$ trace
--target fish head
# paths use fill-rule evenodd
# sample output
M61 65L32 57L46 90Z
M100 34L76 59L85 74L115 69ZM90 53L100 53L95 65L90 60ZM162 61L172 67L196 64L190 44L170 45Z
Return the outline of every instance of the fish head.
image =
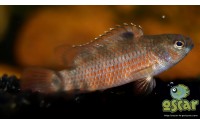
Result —
M146 38L150 40L153 46L150 48L152 51L154 56L158 58L154 61L156 62L154 66L154 75L156 75L168 69L176 64L184 58L192 49L194 45L192 40L191 39L191 38L178 34L163 34L159 35L151 36L146 36Z
M178 63L180 61L191 51L194 46L192 39L189 37L184 36L179 34L167 34L165 38L167 39L163 40L164 44L163 45L165 52L162 56L164 56L164 57L168 63L168 65L172 65Z

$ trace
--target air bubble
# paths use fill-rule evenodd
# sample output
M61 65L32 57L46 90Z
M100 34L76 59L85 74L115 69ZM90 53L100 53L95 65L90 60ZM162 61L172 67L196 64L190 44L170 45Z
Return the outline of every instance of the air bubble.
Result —
M161 18L164 19L167 17L164 15L163 14Z
M167 86L169 87L173 87L174 86L174 82L170 82Z

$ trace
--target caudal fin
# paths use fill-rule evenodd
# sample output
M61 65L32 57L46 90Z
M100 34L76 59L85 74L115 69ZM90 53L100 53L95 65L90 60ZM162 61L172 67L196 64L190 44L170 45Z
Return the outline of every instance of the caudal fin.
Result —
M33 68L29 68L24 71L21 78L21 87L22 91L25 90L30 90L34 92L38 92L47 94L50 93L56 92L61 89L61 84L62 84L61 80L58 75L54 71L47 69Z

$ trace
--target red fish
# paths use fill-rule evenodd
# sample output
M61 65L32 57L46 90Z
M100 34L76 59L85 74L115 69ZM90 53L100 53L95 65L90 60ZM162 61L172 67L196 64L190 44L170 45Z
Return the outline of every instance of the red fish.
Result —
M33 91L37 91L43 93L52 93L60 91L67 91L79 90L82 92L101 90L118 86L134 81L136 81L135 83L137 92L142 92L148 93L152 91L155 86L155 81L153 77L154 76L168 69L179 62L181 60L188 54L193 47L193 43L191 39L182 35L178 34L145 35L144 36L143 32L141 28L133 24L125 24L122 26L118 26L114 28L97 38L93 41L84 45L75 46L70 49L67 47L62 47L58 48L59 54L60 62L70 65L70 68L59 71L55 71L47 69L26 69L22 75L21 82L21 87L23 91L29 89ZM71 51L73 51L77 54L73 58L71 64L67 57Z

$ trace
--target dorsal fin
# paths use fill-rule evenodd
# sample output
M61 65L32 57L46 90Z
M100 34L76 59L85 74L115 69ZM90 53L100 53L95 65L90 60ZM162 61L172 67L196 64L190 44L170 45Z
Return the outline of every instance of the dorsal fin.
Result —
M73 68L75 67L74 63L74 59L80 52L81 48L79 47L74 47L73 45L63 44L65 45L61 45L57 47L56 47L54 51L55 51L55 56L54 54L55 58L54 57L55 61L52 62L56 63L57 66L63 68Z
M138 26L132 23L130 25L126 23L125 22L122 26L120 25L116 25L115 28L110 28L109 31L105 31L105 33L100 35L98 35L100 36L93 39L95 40L91 40L91 41L81 45L75 45L72 47L80 47L87 46L93 44L99 44L97 43L101 44L104 42L102 41L107 42L109 40L113 41L114 39L117 43L118 42L122 39L123 39L123 37L127 39L134 37L136 38L142 36L143 34L143 32L141 27L139 24Z
M124 39L128 39L137 38L143 35L143 30L142 32L141 26L137 26L131 23L131 25L129 25L126 23L125 22L123 26L118 25L114 28L110 28L110 30L109 31L105 31L105 33L96 38L89 44L87 45L94 44L98 44L98 42L102 44L104 42L120 42Z
M116 26L116 28L110 28L110 31L106 32L104 33L106 34L99 35L101 36L97 38L93 41L88 44L82 46L82 49L80 53L75 59L75 64L78 65L82 64L86 62L93 61L96 59L105 59L108 57L110 58L115 53L121 52L120 49L125 49L127 50L133 42L133 40L138 38L142 36L143 34L143 32L140 26L137 26L133 24L129 25L125 23L124 24L123 26ZM109 55L111 56L106 56ZM78 46L77 48L79 48Z
M92 41L88 43L71 47L65 46L59 46L61 47L56 50L61 51L57 54L60 59L60 62L69 66L73 66L82 65L91 61L93 61L96 59L104 59L109 56L104 56L110 54L117 53L119 49L126 49L131 46L130 45L133 40L138 38L142 36L143 34L143 32L140 26L137 26L131 23L131 25L124 23L124 25L122 26L117 26L114 28L110 28L110 31L106 32L98 37L99 38L96 38ZM73 58L69 58L69 56L73 56Z

